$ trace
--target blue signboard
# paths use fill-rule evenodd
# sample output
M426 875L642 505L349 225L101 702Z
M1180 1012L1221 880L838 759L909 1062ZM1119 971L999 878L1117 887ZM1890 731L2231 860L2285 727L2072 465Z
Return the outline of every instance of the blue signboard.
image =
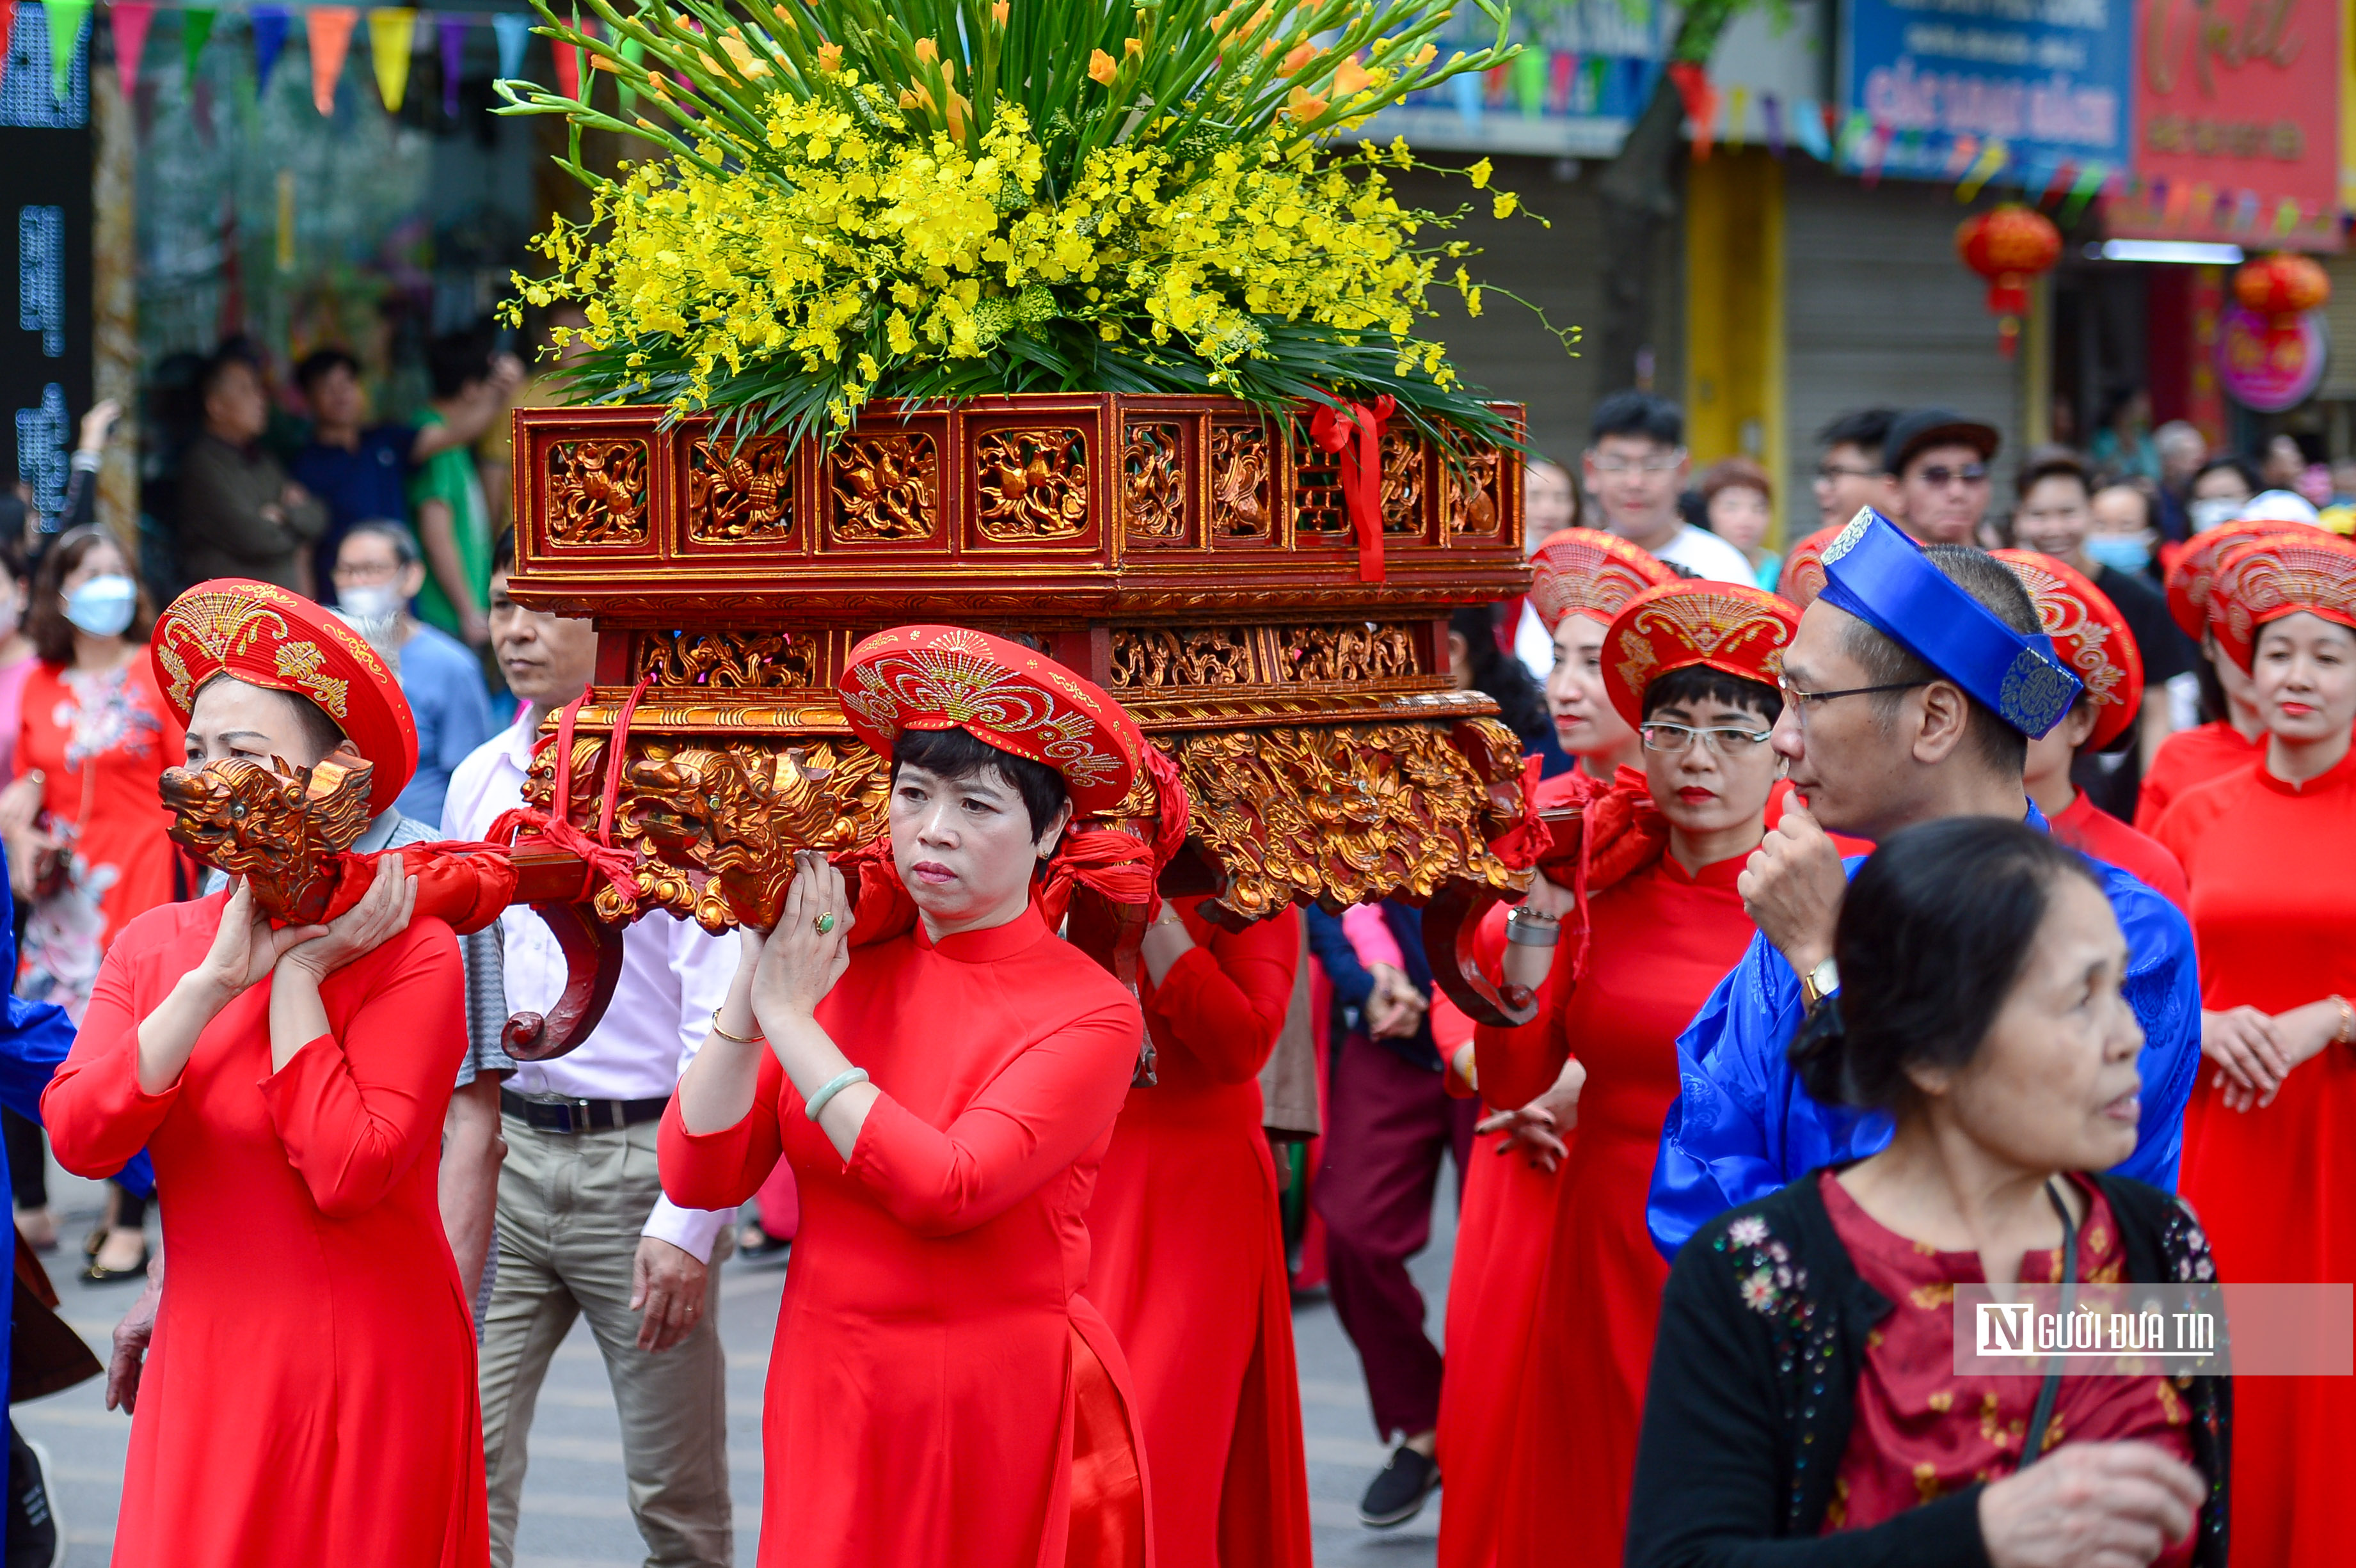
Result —
M1842 162L1873 164L1889 175L1953 179L2000 144L2004 183L2042 183L2067 163L2083 175L2091 166L2122 167L2131 155L2132 0L1848 0L1839 65L1844 128Z

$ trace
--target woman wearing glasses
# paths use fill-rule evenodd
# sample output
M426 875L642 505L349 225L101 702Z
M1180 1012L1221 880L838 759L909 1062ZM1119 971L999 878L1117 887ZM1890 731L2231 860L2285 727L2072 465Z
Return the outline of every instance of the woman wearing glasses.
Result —
M1536 1319L1548 1329L1535 1338L1502 1499L1498 1563L1618 1561L1661 1290L1668 1270L1646 1234L1644 1209L1664 1115L1678 1091L1676 1040L1753 935L1736 881L1762 838L1780 766L1767 741L1783 705L1775 682L1800 613L1785 600L1750 586L1694 581L1653 587L1629 599L1606 633L1601 665L1612 706L1640 734L1644 772L1622 768L1613 788L1632 809L1590 810L1589 820L1628 823L1613 842L1588 842L1590 904L1557 921L1520 909L1508 923L1504 977L1541 991L1537 1019L1520 1029L1479 1028L1475 1050L1481 1092L1493 1104L1522 1104L1552 1085L1569 1060L1580 1083L1561 1123L1578 1127L1561 1172L1554 1236Z

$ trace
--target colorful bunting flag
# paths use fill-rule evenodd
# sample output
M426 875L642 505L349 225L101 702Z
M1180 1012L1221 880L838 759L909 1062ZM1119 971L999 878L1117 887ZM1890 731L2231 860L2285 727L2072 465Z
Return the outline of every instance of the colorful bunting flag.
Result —
M1832 151L1827 134L1825 107L1818 101L1804 98L1796 101L1792 133L1804 152L1819 163L1829 165L1833 162Z
M1787 150L1782 114L1782 103L1777 94L1767 92L1761 95L1761 111L1768 148L1772 156L1780 161L1785 158Z
M398 113L405 98L416 12L409 7L375 7L367 12L372 68L381 101L389 113Z
M1718 95L1703 64L1688 61L1675 61L1665 69L1682 101L1692 128L1693 156L1697 162L1708 160L1714 137Z
M459 113L459 89L462 76L467 20L463 17L442 15L437 19L439 52L442 69L443 105L445 117L455 119Z
M1551 55L1549 62L1549 106L1558 113L1572 113L1572 97L1580 62L1578 54L1569 51L1556 51Z
M213 8L191 8L182 13L181 53L184 83L193 83L197 77L200 56L211 34L218 14Z
M348 6L314 6L308 8L305 22L312 73L314 106L322 116L333 116L336 92L346 60L351 35L358 19L358 10Z
M1478 78L1468 72L1452 78L1448 84L1454 107L1467 131L1478 131L1483 113L1481 85Z
M287 36L290 18L285 9L275 5L262 5L254 7L251 17L255 59L257 98L266 91Z
M1957 200L1967 203L1976 198L1990 179L2005 166L2009 157L2008 148L1999 140L1991 137L1982 147L1974 164L1956 190Z
M1536 118L1543 112L1547 84L1547 61L1545 55L1534 48L1526 48L1513 61L1513 95L1525 118Z
M1745 144L1750 93L1746 86L1737 85L1730 89L1727 96L1727 108L1723 138L1730 147L1739 148Z
M72 70L80 45L81 35L92 7L92 0L46 0L44 11L48 26L54 100L63 105L71 92Z
M499 75L502 80L519 80L522 75L524 56L530 35L530 18L524 14L501 12L491 16L497 47Z
M116 59L119 89L126 102L134 95L145 40L156 5L145 0L118 0L110 6L110 22Z

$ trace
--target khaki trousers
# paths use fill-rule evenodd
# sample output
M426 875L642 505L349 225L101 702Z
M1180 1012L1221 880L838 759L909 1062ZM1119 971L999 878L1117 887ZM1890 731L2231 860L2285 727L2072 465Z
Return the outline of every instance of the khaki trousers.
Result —
M639 1315L628 1309L639 1232L659 1193L656 1149L659 1124L571 1135L535 1130L511 1115L501 1117L508 1153L500 1173L497 1217L497 1269L478 1360L495 1568L511 1568L530 1424L552 1356L578 1317L586 1316L605 1361L618 1410L630 1507L648 1550L647 1568L729 1568L733 1562L733 1523L725 1443L724 1358L716 1326L721 1268L734 1238L727 1229L715 1247L701 1319L684 1340L656 1355L636 1348Z

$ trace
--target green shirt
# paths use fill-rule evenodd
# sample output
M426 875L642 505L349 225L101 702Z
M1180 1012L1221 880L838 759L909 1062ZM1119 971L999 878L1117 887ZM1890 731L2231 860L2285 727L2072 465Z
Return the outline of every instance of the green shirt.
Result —
M423 502L443 501L451 510L455 545L462 569L478 611L487 607L492 547L486 500L471 453L459 445L437 452L418 467L408 486L412 517L418 517ZM420 618L463 640L461 620L434 572L429 553L427 577L415 604ZM421 429L445 422L439 413L429 409L420 422Z

